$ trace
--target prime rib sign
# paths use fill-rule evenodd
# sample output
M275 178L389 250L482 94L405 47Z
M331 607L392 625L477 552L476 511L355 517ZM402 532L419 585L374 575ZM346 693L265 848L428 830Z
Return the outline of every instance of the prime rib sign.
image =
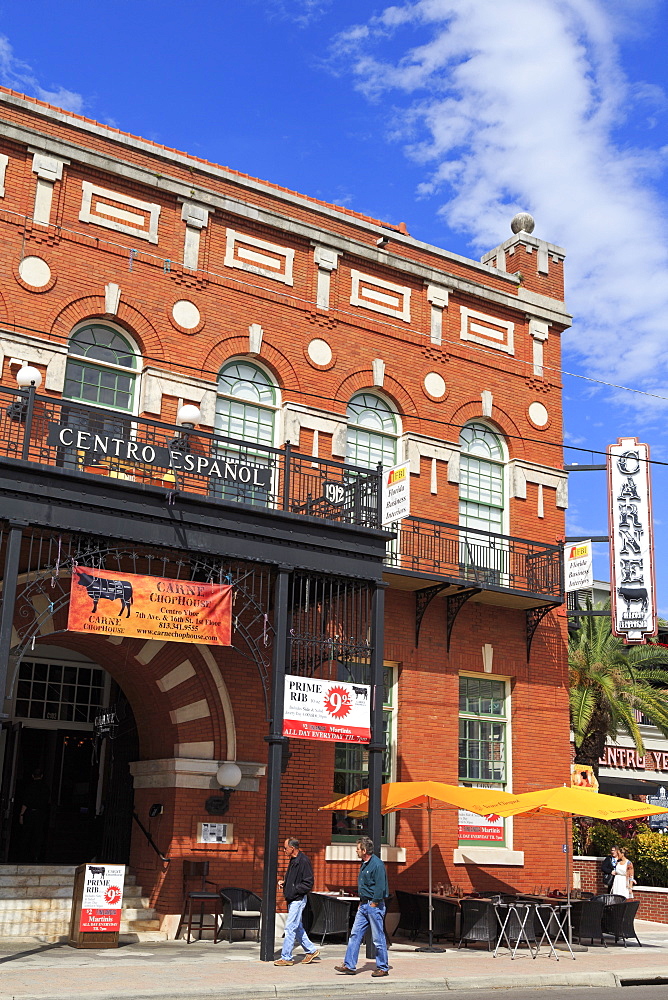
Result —
M288 674L285 679L284 698L284 716L283 735L287 737L357 743L368 743L370 739L370 686L323 680Z
M607 449L607 461L609 492L609 524L611 575L611 613L613 634L624 639L625 643L640 643L657 632L650 476L649 469L649 445L638 443L637 438L621 438Z
M85 872L79 924L79 930L84 932L99 931L116 931L120 929L125 871L125 866L106 864L87 864Z
M222 646L231 646L232 586L147 576L76 566L72 572L68 627L71 631L127 637L198 643Z

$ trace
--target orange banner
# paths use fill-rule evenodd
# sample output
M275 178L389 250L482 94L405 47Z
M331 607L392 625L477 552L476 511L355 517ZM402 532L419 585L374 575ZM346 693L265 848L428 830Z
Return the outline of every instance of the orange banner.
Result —
M68 622L68 630L136 638L146 638L227 646L231 645L232 586L212 584L145 576L77 566L73 571Z

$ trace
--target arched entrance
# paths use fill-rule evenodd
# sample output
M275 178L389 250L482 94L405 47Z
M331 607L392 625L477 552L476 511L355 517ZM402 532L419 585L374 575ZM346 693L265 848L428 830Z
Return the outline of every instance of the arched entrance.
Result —
M138 756L137 731L133 712L122 690L103 667L83 651L41 642L20 662L9 721L4 725L4 755L3 794L13 798L4 835L4 853L7 861L18 863L76 864L102 857L109 849L120 861L128 858L132 817L132 781L128 764ZM102 713L111 713L116 721L105 739L96 734L95 722Z

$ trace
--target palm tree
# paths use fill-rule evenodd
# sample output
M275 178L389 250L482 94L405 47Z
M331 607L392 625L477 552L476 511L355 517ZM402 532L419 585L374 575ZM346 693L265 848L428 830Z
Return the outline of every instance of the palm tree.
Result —
M652 643L628 646L612 634L610 618L606 616L583 616L581 625L569 638L569 670L571 727L574 735L576 763L590 765L598 776L599 758L603 756L607 741L615 740L621 731L632 739L639 754L644 755L644 746L636 714L640 712L668 738L668 648ZM608 602L597 606L599 611L610 607ZM586 610L592 610L590 600Z

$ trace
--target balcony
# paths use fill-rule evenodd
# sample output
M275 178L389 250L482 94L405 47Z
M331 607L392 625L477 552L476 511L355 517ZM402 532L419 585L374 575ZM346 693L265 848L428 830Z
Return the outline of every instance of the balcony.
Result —
M160 487L166 491L168 502L182 494L206 496L210 500L299 514L307 517L370 528L380 528L379 494L380 478L378 471L300 454L287 444L283 450L263 445L248 445L215 433L171 425L158 421L0 386L0 458L17 459L74 473Z
M385 575L392 588L419 591L445 583L451 586L441 591L445 596L464 591L480 590L475 601L525 609L552 604L561 604L563 600L562 557L560 546L543 544L528 540L416 517L408 517L402 521L395 541L388 546Z
M162 488L169 503L181 495L202 496L215 503L289 513L306 518L367 528L381 528L379 471L298 453L287 443L284 449L248 444L207 431L175 425L0 386L0 457L53 467L85 478L102 476L115 481L114 489L124 481ZM411 591L473 596L479 602L529 610L562 603L562 564L560 547L410 516L400 523L394 539L388 543L384 575L393 588Z

